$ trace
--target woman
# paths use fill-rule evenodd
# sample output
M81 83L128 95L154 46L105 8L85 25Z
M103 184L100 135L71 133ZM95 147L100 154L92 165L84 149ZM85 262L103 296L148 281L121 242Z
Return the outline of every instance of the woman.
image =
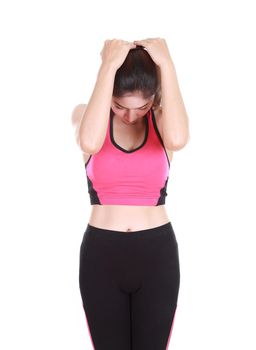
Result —
M87 323L94 349L99 350L164 350L168 347L176 309L180 280L178 246L172 225L165 209L165 200L171 160L173 152L182 148L189 140L188 119L179 89L174 67L165 40L161 38L143 40L131 42L114 39L105 41L101 55L102 61L92 95L87 105L82 104L75 107L72 116L72 122L76 129L76 140L83 153L92 212L80 248L79 284Z

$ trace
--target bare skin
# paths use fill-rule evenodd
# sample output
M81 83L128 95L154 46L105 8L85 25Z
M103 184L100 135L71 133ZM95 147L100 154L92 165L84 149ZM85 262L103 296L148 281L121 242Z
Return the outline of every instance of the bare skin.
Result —
M114 74L123 62L129 50L138 45L144 46L160 69L161 73L162 97L162 106L154 110L157 127L164 143L166 152L171 163L174 151L181 149L188 141L188 120L180 92L173 64L165 41L160 38L137 41L131 43L120 40L106 40L101 54L102 63L92 95L87 105L81 104L76 107L73 113L72 122L76 129L76 139L82 151L83 159L86 164L91 154L100 150L104 140L110 106L114 113L113 122L113 132L115 142L124 149L131 150L142 144L145 134L145 128L144 117L152 106L154 96L145 100L138 90L118 98L110 95L113 90ZM105 229L127 232L153 228L164 224L170 221L166 211L165 205L152 206L104 205L93 205L89 221L92 226Z
M117 205L100 205L91 205L92 209L89 220L89 223L94 226L105 229L129 232L157 227L170 221L166 211L165 205L153 206L139 206ZM130 150L135 148L142 144L145 133L144 117L152 105L153 99L143 99L140 94L127 94L126 97L118 98L113 97L111 107L114 113L113 122L113 132L116 143L125 149ZM154 111L157 127L162 137L161 108ZM170 163L173 156L173 151L166 149ZM85 163L89 160L90 154L82 153L84 162ZM147 103L146 109L141 109L137 108L145 105ZM86 105L81 105L81 110L86 108ZM120 108L120 105L127 108Z

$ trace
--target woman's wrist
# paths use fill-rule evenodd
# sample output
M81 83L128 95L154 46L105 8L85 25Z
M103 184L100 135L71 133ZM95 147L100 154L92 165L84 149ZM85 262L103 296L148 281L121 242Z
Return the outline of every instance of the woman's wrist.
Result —
M107 62L102 62L102 63L99 70L99 74L101 74L101 73L105 75L105 74L110 75L108 74L113 75L113 74L115 75L117 69L114 66L114 65Z
M175 70L175 67L173 62L172 59L167 59L161 63L159 67L161 70L170 69Z

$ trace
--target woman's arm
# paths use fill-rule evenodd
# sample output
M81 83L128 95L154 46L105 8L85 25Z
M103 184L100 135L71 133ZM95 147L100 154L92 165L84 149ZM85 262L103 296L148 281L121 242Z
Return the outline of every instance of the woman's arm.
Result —
M102 52L101 50L102 63L99 70L95 86L92 94L82 118L79 128L78 135L78 143L83 152L92 154L100 150L105 140L109 117L113 92L115 76L117 70L123 63L130 49L131 49L137 46L133 43L118 39L111 40L106 40Z
M73 109L71 118L72 126L74 127L76 143L79 145L79 129L82 118L87 106L86 104L79 104Z
M101 148L105 138L109 119L109 112L110 112L114 81L116 70L112 64L102 63L99 70L93 92L82 116L77 134L77 142L83 152L91 154L97 152Z
M162 113L163 135L163 140L165 145L167 149L176 151L182 148L186 145L189 140L189 121L184 104L179 87L177 78L175 68L171 60L160 67L161 77L162 103Z
M162 106L161 120L163 132L163 141L167 149L176 151L184 147L189 140L189 121L179 87L176 72L166 41L162 38L149 38L151 39L139 40L134 41L134 43L141 45L145 47L160 70Z

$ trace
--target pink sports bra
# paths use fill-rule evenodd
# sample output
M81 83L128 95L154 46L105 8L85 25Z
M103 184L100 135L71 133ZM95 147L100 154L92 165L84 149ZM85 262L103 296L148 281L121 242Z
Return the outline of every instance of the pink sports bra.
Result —
M151 108L145 117L146 129L144 140L141 145L132 150L128 150L124 149L115 142L113 132L113 112L111 108L108 127L105 140L100 151L95 154L91 155L85 164L90 201L91 205L126 205L149 206L156 206L165 204L165 200L168 180L169 176L170 162L160 134L158 130L153 109Z

